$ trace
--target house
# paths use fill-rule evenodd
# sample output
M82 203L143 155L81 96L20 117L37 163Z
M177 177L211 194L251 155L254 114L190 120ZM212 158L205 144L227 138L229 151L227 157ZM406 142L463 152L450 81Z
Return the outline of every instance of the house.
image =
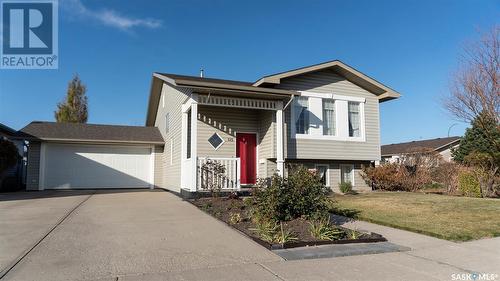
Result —
M23 156L25 155L24 146L24 141L17 136L17 131L5 125L0 123L0 138L10 140L17 147L18 153L20 157L20 161L14 166L5 171L3 175L4 181L0 182L0 190L5 189L15 189L25 184L24 180L25 170L25 159Z
M393 144L385 145L381 146L381 154L382 162L399 163L403 157L421 149L430 149L441 155L442 160L449 162L453 160L452 159L451 150L459 145L461 137L456 136L451 136L453 137L440 138L415 141Z
M318 170L326 184L336 189L340 182L350 181L356 190L370 190L359 174L362 167L380 159L379 103L398 98L400 94L370 77L337 60L265 76L254 82L236 81L153 72L145 127L34 122L21 130L31 139L28 180L28 189L123 187L153 187L167 189L187 197L202 190L214 175L207 166L215 161L224 167L220 180L223 189L236 190L255 184L258 178L267 178L276 173L285 177L289 165L301 165Z

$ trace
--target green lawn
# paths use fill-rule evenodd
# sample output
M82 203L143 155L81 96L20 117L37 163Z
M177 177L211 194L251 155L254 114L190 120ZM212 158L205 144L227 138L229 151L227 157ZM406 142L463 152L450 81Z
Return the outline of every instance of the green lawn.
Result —
M468 198L431 194L400 192L372 192L353 195L337 195L333 196L340 212L345 214L351 212L356 213L358 219L433 236L454 241L463 241L500 236L500 200L496 199Z

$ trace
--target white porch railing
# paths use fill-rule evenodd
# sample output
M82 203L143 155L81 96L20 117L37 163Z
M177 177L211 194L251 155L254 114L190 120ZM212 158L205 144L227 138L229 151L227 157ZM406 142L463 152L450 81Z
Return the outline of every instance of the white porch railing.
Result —
M240 158L222 158L202 157L198 157L197 170L197 190L206 190L209 185L212 184L219 185L221 190L240 190ZM221 164L225 167L225 172L217 175L212 171L204 167L204 164L209 160L214 161Z

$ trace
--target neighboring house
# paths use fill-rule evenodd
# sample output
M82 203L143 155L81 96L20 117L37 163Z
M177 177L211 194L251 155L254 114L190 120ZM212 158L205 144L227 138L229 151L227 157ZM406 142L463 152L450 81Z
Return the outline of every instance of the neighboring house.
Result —
M5 180L2 184L8 185L11 187L16 187L25 184L24 180L25 170L25 161L24 154L25 156L24 147L24 141L17 136L17 131L5 125L0 123L0 138L7 139L16 145L20 159L16 165L10 168L4 172ZM0 185L0 190L2 187Z
M455 136L452 137L440 138L416 141L395 144L383 145L381 149L382 162L399 163L404 157L421 149L430 149L440 154L443 160L448 162L452 161L451 150L459 145L461 137Z
M121 187L124 183L113 184L118 172L126 175L135 173L135 169L144 169L151 174L149 181L142 179L143 183L177 192L187 197L203 189L210 177L205 164L209 159L224 164L223 189L237 190L244 186L252 186L260 178L266 178L275 174L286 175L288 165L301 165L318 170L327 185L337 189L341 181L350 181L356 190L370 190L359 174L362 167L380 159L380 126L379 103L398 98L400 94L366 75L339 61L332 61L263 77L255 82L246 82L160 73L153 74L145 127L123 127L109 139L104 131L112 131L115 126L102 127L103 132L96 135L89 128L96 125L84 125L48 123L32 123L22 130L36 137L33 142L41 144L33 150L29 161L32 166L28 183L31 189L90 187L81 173L81 163L92 166L90 174L106 175L107 184L101 179L92 179L92 187ZM136 156L135 148L144 144L148 145L141 155L151 155L149 169L145 160L130 167L122 167L115 158L123 159L124 163L129 163L125 156L131 149ZM145 134L151 136L138 143L125 132L141 137L140 130L146 130ZM79 152L85 147L91 147L93 160L87 163L91 156ZM90 164L104 162L103 154L113 151L105 165ZM134 174L129 180L140 177ZM66 136L66 130L74 132ZM64 174L60 169L69 169Z

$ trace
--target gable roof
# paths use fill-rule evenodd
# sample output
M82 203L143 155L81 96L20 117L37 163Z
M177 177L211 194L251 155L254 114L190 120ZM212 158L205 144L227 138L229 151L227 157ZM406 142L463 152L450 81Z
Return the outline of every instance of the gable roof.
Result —
M15 136L17 132L17 131L1 123L0 124L0 133L2 133L9 136Z
M299 95L299 93L294 91L289 90L258 87L249 82L229 80L201 77L172 74L160 73L154 72L153 76L175 86L199 89L233 90L243 92L256 93L254 94L260 93L276 95L284 97L288 97L292 95Z
M68 123L44 122L38 121L33 121L19 131L19 136L29 140L48 141L67 141L90 142L134 143L151 144L159 144L163 145L164 141L158 128L156 127L131 126L113 125L90 124Z
M180 83L181 80L196 82L205 82L223 84L234 85L251 86L254 84L251 82L244 81L230 80L213 78L194 76L183 75L168 73L161 73L155 72L158 74L171 79L176 83Z
M441 138L407 142L394 144L384 145L381 146L381 155L384 156L403 154L412 152L416 148L429 148L435 150L439 150L442 148L457 144L460 142L461 137L457 136Z
M164 73L155 72L152 79L146 119L146 126L153 126L156 116L161 94L162 87L164 82L174 86L189 88L193 89L200 93L205 93L213 91L216 91L237 96L254 96L258 95L263 98L270 99L281 99L288 98L295 95L299 95L301 93L289 90L268 88L253 86L253 83L249 82L192 76Z
M338 60L334 60L300 68L265 76L256 81L253 85L256 86L270 86L280 84L281 80L287 78L308 73L314 72L327 69L332 69L344 77L351 82L373 93L379 97L380 101L384 101L399 98L401 94L383 84L346 64Z
M228 93L242 95L261 95L265 98L283 98L291 96L300 96L300 93L295 91L274 88L275 85L279 84L281 79L311 72L319 71L325 69L331 69L338 73L353 83L378 96L380 102L398 98L401 94L338 60L326 62L262 77L254 83L243 81L230 80L211 78L166 73L154 72L151 84L146 120L146 126L153 126L154 124L161 94L161 90L164 82L174 86L191 88L201 93L206 93L215 90L221 93Z

